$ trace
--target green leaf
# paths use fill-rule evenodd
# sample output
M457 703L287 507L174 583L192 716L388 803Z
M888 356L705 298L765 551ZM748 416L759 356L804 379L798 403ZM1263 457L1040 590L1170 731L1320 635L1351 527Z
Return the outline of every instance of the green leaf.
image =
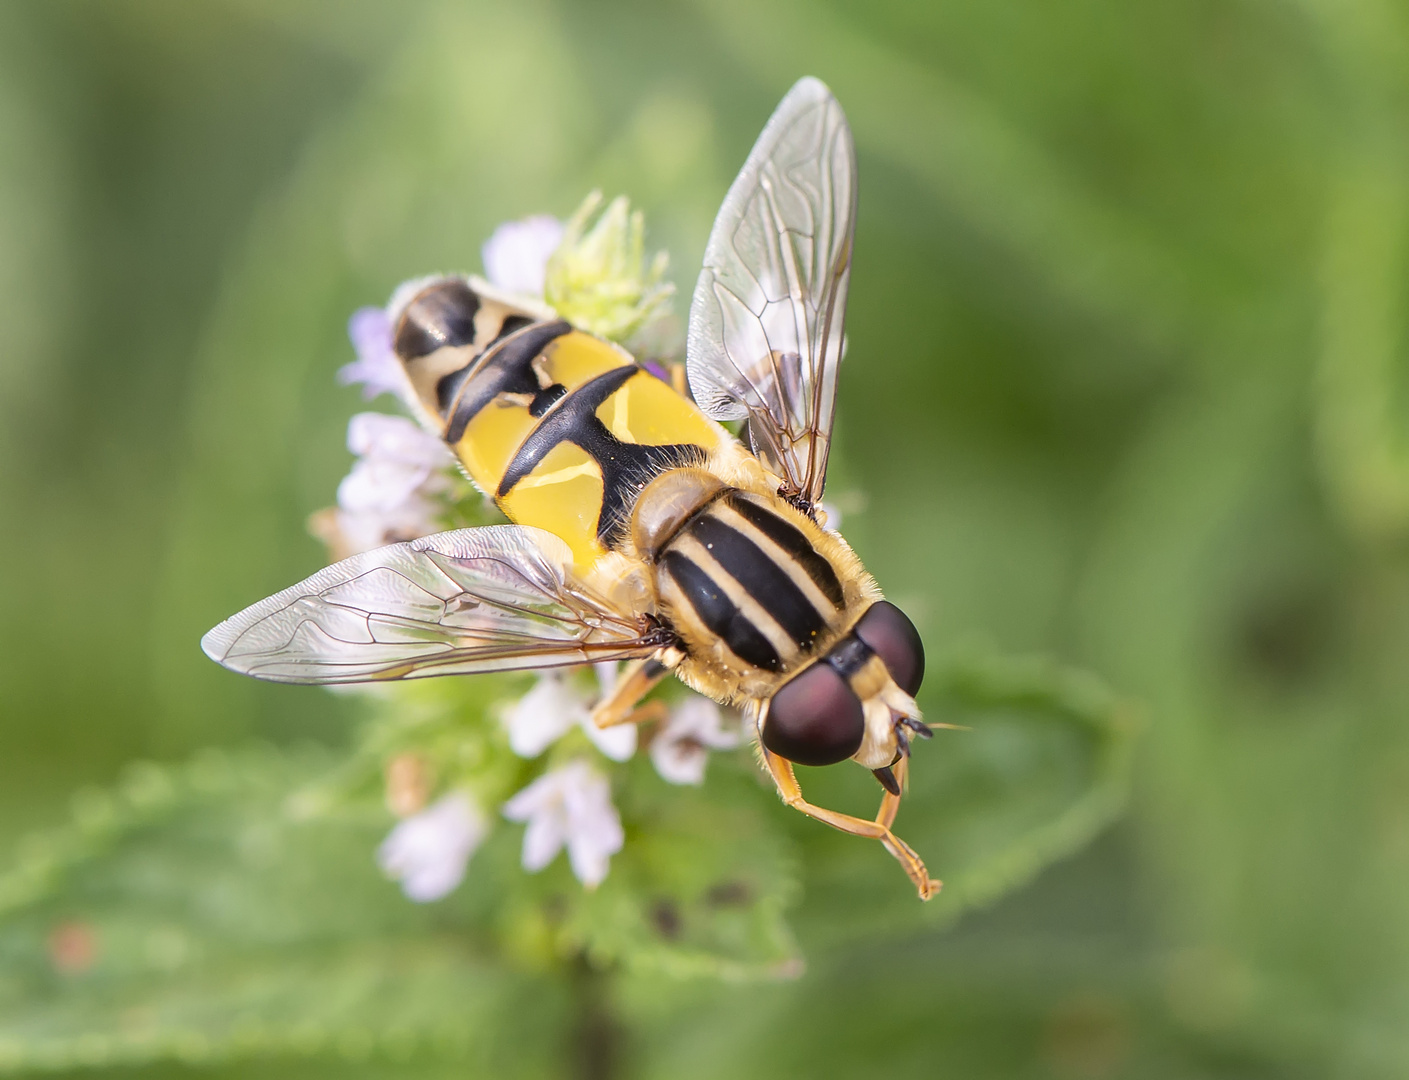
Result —
M381 762L395 753L412 750L434 765L442 790L464 785L485 805L497 806L554 764L585 755L610 776L627 835L624 850L612 858L609 878L593 893L572 878L562 855L541 875L527 875L518 867L522 827L505 825L476 860L464 891L484 920L528 965L541 967L586 954L600 967L624 967L687 976L754 978L788 974L798 967L796 946L783 914L796 892L796 859L782 814L747 750L713 757L706 785L679 787L661 780L644 752L623 768L604 761L580 731L566 734L544 760L526 761L513 754L495 714L501 702L524 692L529 682L522 676L425 680L391 688L378 698L361 755L343 763L309 794L328 804L379 788ZM662 692L678 700L688 692L671 687Z
M584 955L597 967L736 979L792 973L797 967L794 942L782 917L794 883L787 839L757 813L764 803L746 771L721 762L704 789L673 789L655 776L643 754L626 772L622 802L629 838L606 883L593 893L581 888L561 858L543 874L527 875L518 865L521 830L504 825L474 860L467 883L443 903L412 905L374 867L373 853L391 821L377 803L338 800L328 755L261 750L233 756L210 752L182 770L135 766L117 792L84 794L69 828L31 841L20 864L0 881L0 1072L168 1061L203 1063L275 1055L403 1060L418 1056L482 1059L515 1045L515 1024L561 1030L569 986L563 974ZM516 1055L516 1067L531 1073L539 1055Z
M1323 339L1317 374L1315 408L1320 466L1331 495L1347 523L1364 538L1394 547L1409 533L1409 424L1406 420L1405 395L1409 378L1404 349L1406 256L1409 252L1409 212L1403 192L1408 174L1396 125L1377 142L1367 140L1343 156L1329 214L1323 283Z
M0 1072L169 1061L204 1062L283 1054L405 1060L421 1055L479 1060L503 1075L533 1075L546 1050L524 1026L558 1025L565 995L550 980L506 971L472 927L463 904L412 905L375 869L372 854L387 825L384 814L353 808L314 816L297 794L328 766L323 755L263 751L233 756L207 754L186 769L135 768L118 791L81 799L73 827L30 844L30 853L0 886ZM491 1048L506 1053L505 1061L488 1060Z
M962 725L966 730L937 730L932 740L915 744L910 767L910 784L894 827L945 884L938 897L923 906L897 865L878 844L831 832L807 822L807 903L803 909L810 948L817 937L846 938L928 922L948 922L970 907L985 905L1032 880L1045 866L1081 848L1118 814L1124 803L1129 778L1134 710L1093 677L1043 660L973 655L946 662L930 673L920 699L927 721ZM875 806L856 805L858 789L878 803L881 791L868 776L862 785L855 769L798 770L805 792L813 802L870 817Z
M789 976L799 969L800 961L793 935L783 916L796 894L797 859L777 807L757 780L756 768L742 751L733 762L716 755L706 784L698 788L668 785L657 776L643 754L637 757L621 802L629 833L623 852L614 861L611 875L596 894L584 894L575 923L591 956L619 961L631 969L680 976L712 976L731 979Z

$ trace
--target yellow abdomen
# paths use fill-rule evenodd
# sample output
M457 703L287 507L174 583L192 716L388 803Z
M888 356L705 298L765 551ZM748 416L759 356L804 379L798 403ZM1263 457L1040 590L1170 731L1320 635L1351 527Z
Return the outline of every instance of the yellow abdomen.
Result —
M546 529L568 542L582 570L627 538L630 509L643 486L663 470L702 462L730 436L664 382L637 366L627 353L606 342L558 323L534 325L514 335L476 361L446 414L446 436L472 478L514 522Z

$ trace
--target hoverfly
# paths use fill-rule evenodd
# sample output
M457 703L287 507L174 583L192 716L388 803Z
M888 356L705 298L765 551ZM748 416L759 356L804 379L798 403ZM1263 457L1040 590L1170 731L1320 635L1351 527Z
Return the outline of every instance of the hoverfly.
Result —
M515 524L456 530L384 547L342 561L226 620L203 637L204 652L232 670L275 682L335 684L632 660L593 717L602 727L640 719L636 704L668 672L715 701L740 706L757 736L759 756L786 804L839 830L881 840L927 900L938 890L918 855L891 830L904 786L910 736L930 737L914 699L924 673L923 645L910 619L888 602L845 541L819 523L840 364L856 201L856 169L852 137L841 107L821 81L805 77L783 98L727 194L709 238L689 317L686 364L691 400L636 364L627 352L469 277L440 277L403 285L391 303L395 350L418 418L448 444L471 479ZM885 789L878 815L871 821L820 807L805 800L792 765L829 765L850 759L873 771ZM743 420L748 448L719 423Z

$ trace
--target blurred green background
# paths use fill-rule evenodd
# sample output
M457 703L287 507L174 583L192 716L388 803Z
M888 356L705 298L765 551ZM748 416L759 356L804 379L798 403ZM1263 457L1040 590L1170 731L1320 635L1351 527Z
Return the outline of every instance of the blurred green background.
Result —
M199 634L228 613L314 570L324 555L302 527L348 467L342 429L361 398L334 385L348 314L414 274L479 267L478 246L498 221L544 211L566 215L592 186L635 199L687 296L714 210L767 115L799 74L826 79L848 111L859 148L860 208L833 491L853 494L844 530L890 594L916 617L933 654L972 647L1045 655L1095 672L1139 705L1143 723L1128 814L1094 843L995 905L945 927L914 921L867 934L864 902L841 935L810 888L797 918L809 972L795 983L689 989L631 1004L624 1075L1116 1078L1409 1076L1409 5L1369 0L1071 0L627 3L265 0L37 0L0 6L0 842L64 820L75 788L111 782L131 758L178 761L207 745L347 741L351 704L321 691L256 685L225 674L198 652ZM399 1067L265 1060L216 1066L148 1066L142 1075L412 1075ZM898 875L879 853L864 869L890 904ZM829 836L809 851L820 860L858 841Z

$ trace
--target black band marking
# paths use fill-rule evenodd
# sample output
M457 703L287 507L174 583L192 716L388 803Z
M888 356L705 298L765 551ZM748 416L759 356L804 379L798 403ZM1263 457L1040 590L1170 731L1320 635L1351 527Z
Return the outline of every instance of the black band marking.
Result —
M436 382L437 398L442 420L451 414L453 404L465 381L476 366L474 361L517 331L533 324L533 319L524 316L508 315L502 319L497 334L460 369L443 376Z
M825 662L835 669L844 678L848 679L862 669L875 653L870 647L852 633L834 646L825 658Z
M512 315L506 315L501 324L499 330L494 339L485 346L486 350L492 348L501 341L522 329L533 324L534 320L526 316Z
M747 498L740 492L730 492L727 504L775 543L799 564L832 604L840 611L845 607L842 587L833 567L811 544L804 533L779 515Z
M486 406L501 393L536 395L542 388L532 368L532 362L554 340L570 332L573 328L565 321L535 323L512 334L469 366L461 384L462 388L458 401L453 402L453 413L449 416L444 440L452 445L461 439L468 424Z
M438 380L436 386L437 402L442 420L451 414L453 404L470 372L475 368L475 358L471 358L463 367L456 371L446 374Z
M539 391L529 406L530 415L536 418L542 418L552 406L567 393L566 387L560 383L555 383Z
M430 285L418 294L406 305L395 332L394 351L403 360L409 361L429 354L442 347L472 344L474 337L474 320L480 305L479 297L465 282L457 279L448 279Z
M781 670L781 660L771 643L738 608L704 570L678 551L670 550L662 557L661 564L680 588L704 625L725 642L734 653L746 662L758 668L775 672Z
M646 445L624 442L615 436L596 415L596 410L642 369L633 364L611 370L588 381L559 400L521 446L504 475L496 493L502 499L560 443L569 442L585 451L599 466L603 484L602 504L597 527L598 540L611 549L626 537L628 509L648 482L664 470L704 463L705 449L693 444Z
M800 650L810 652L827 627L824 617L796 584L787 571L746 536L712 514L706 513L696 518L689 527L688 533L706 548L715 559L779 625Z

